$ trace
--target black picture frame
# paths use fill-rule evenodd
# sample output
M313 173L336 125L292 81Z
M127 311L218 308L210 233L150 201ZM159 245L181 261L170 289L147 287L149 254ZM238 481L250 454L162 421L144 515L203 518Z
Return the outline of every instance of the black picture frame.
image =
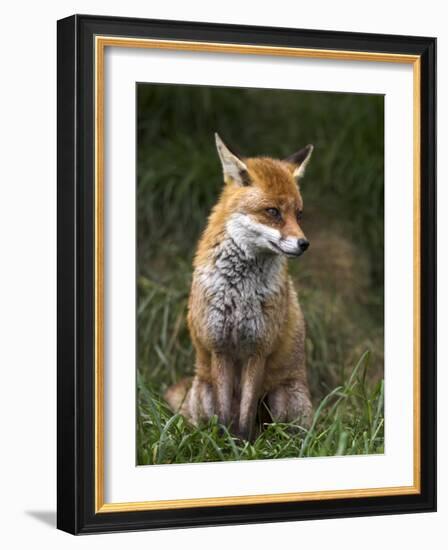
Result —
M58 84L57 95L58 169L58 334L57 433L58 437L57 504L57 527L74 534L149 529L254 523L436 511L436 505L436 142L436 42L435 38L200 23L77 15L58 21ZM420 318L421 350L421 449L421 491L417 494L260 504L95 513L94 356L94 233L95 229L94 192L94 40L96 35L199 41L232 44L239 44L418 55L421 60L421 211L421 314Z

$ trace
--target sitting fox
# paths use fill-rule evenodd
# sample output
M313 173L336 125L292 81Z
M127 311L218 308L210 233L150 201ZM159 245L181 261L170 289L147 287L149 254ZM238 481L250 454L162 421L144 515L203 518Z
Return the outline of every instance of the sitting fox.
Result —
M172 410L180 412L196 425L216 415L220 423L229 427L236 436L249 440L254 438L258 404L263 397L273 421L284 422L298 420L302 426L309 426L312 410L305 363L305 325L295 289L288 273L287 258L297 258L307 250L309 243L300 226L303 204L298 184L311 157L313 146L309 145L284 160L276 160L268 157L242 158L233 153L216 133L216 143L224 174L224 189L208 220L208 224L199 242L194 262L194 270L189 302L188 324L196 354L195 375L193 379L184 379L167 390L165 397Z

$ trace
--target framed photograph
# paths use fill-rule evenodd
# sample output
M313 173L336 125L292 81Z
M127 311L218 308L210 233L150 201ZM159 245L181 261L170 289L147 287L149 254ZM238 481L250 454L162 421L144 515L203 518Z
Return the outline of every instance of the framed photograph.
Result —
M435 38L350 33L75 15L58 22L58 527L72 534L433 511L436 507L436 422L435 63Z

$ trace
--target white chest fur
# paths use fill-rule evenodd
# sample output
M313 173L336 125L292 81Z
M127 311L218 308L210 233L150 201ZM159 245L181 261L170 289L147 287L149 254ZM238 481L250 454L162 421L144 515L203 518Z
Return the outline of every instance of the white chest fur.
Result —
M205 326L209 337L217 349L230 349L249 353L265 339L268 331L273 329L268 326L269 320L265 307L266 303L280 293L284 282L282 267L285 259L270 253L253 255L237 244L230 235L219 246L216 250L213 263L196 271L195 278L203 294L205 309Z

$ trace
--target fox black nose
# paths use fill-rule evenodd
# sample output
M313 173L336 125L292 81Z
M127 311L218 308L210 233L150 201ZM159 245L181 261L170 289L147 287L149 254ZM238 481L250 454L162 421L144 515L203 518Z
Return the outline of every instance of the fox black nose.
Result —
M309 242L307 239L301 238L299 239L298 240L298 246L301 251L301 252L305 252L308 248L310 243Z

